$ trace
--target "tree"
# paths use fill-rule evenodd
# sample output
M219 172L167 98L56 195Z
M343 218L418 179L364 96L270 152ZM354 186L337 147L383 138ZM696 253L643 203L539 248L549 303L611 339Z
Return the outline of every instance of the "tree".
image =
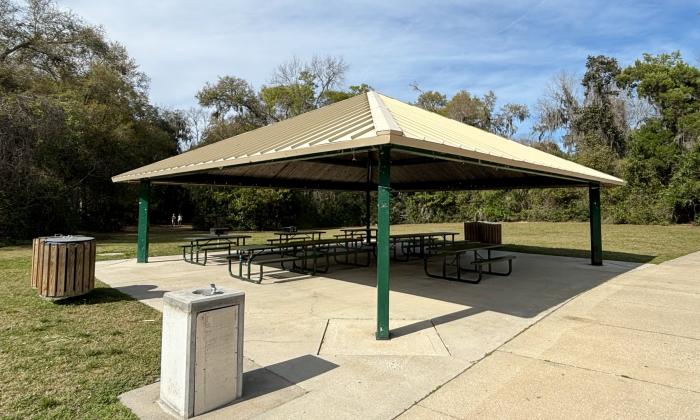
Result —
M583 98L578 90L575 76L565 73L561 73L554 77L546 89L544 95L539 99L536 106L537 114L537 120L533 127L533 131L537 134L540 140L551 140L556 134L560 134L563 146L569 151L575 149L577 137L573 128L577 114L582 106Z
M256 92L250 83L238 77L232 76L223 76L214 84L207 83L196 95L200 105L211 112L211 117L203 138L203 143L211 143L278 121L282 120L372 89L367 84L353 86L347 91L339 89L344 79L347 66L342 58L328 57L314 57L307 63L295 58L282 64L274 72L269 83Z
M340 101L371 90L368 84L353 85L344 90L342 86L347 66L341 58L327 57L314 57L307 63L295 58L277 67L268 83L256 92L249 82L233 76L222 77L214 84L207 84L197 95L200 105L210 112L210 117L202 139L202 144L218 141L276 121L283 120L334 102ZM355 193L317 192L313 193L284 190L250 189L242 188L216 191L206 188L193 187L191 191L198 205L195 209L195 225L202 227L208 227L218 218L233 226L244 229L278 228L285 224L325 226L330 223L353 224L359 223L362 212L362 199Z
M268 110L277 121L304 113L330 103L329 98L344 80L347 65L342 58L327 56L322 58L315 55L309 62L303 62L296 57L280 65L274 73L268 86L263 86L261 90L261 96Z
M581 82L585 89L584 107L580 108L575 118L573 128L579 139L578 153L585 154L586 148L593 148L603 151L609 149L620 157L624 154L628 129L625 113L626 109L624 100L620 98L620 93L616 83L616 78L620 73L620 68L616 59L600 55L598 56L588 56L586 64L586 71Z
M262 105L260 99L249 82L237 77L229 76L219 77L219 80L214 84L207 83L196 95L200 105L206 108L212 109L211 115L212 119L220 122L224 122L228 119L234 119L239 122L255 127L269 123L271 119Z
M474 96L464 89L456 93L449 101L445 107L445 115L450 118L475 127L489 131L491 127L492 114L496 99L495 94L489 90L482 98Z
M420 92L421 92L415 104L416 105L426 110L440 114L444 112L447 104L448 103L446 95L436 91L426 91L424 92L417 88L417 86L413 87Z
M52 2L35 0L21 5L5 0L0 0L0 171L0 237L17 238L60 232L68 233L80 228L115 230L133 214L133 187L113 184L110 178L115 174L176 153L178 139L183 133L170 115L150 105L146 92L148 80L120 45L107 42L99 29L86 24L75 15L58 10Z
M664 127L675 133L674 140L688 149L698 143L700 122L700 69L690 65L682 59L680 52L675 52L670 54L660 54L656 56L644 54L641 60L636 60L634 64L623 70L617 78L619 85L624 88L634 90L639 97L646 99L654 105L659 112L659 116Z
M586 71L580 83L584 88L583 94L577 89L575 76L564 73L557 75L548 87L544 95L537 103L538 119L533 128L539 139L551 139L557 135L567 151L575 154L576 160L583 164L603 171L615 173L617 166L616 160L624 155L629 128L626 116L627 104L621 91L617 86L616 79L620 72L619 66L614 58L602 56L588 56L586 63Z
M504 104L497 112L495 109L497 98L494 92L490 91L480 98L472 95L464 89L455 94L439 113L443 113L448 117L472 126L506 137L512 137L517 131L517 123L522 122L529 117L529 110L526 105L510 103Z
M110 46L105 40L100 30L83 22L73 14L58 10L50 0L29 0L23 8L9 0L0 0L0 62L4 65L13 64L56 79L70 77L85 70L86 65L94 58L110 56Z
M511 138L517 131L517 123L521 123L527 119L530 115L527 105L508 103L501 107L499 111L492 117L492 122L491 131L506 138Z
M625 175L632 189L641 194L654 193L643 205L650 208L650 202L664 208L672 222L688 222L700 219L698 211L700 200L700 165L698 161L700 117L700 70L684 62L679 52L654 56L647 54L617 75L619 86L629 90L630 94L648 100L656 109L657 113L646 120L630 137L630 151L625 162Z

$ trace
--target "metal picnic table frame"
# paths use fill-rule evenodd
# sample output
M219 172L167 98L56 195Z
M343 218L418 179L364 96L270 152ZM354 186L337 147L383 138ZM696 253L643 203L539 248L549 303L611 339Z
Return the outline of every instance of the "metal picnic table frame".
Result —
M364 237L366 243L368 244L372 242L372 239L376 239L376 233L378 230L377 228L365 227L361 227L357 228L344 228L338 229L343 233L335 236L338 236L354 238L357 236Z
M432 247L428 247L423 259L424 263L424 272L429 277L476 284L480 282L483 274L506 276L510 275L512 271L512 260L517 257L511 255L503 256L492 258L492 250L503 248L503 244L494 244L471 241L462 241L459 243L454 243L446 245L437 245ZM438 257L442 258L442 269L441 274L434 274L429 271L429 260L433 257ZM473 251L473 259L470 264L474 265L474 269L461 267L461 259L463 255ZM508 262L508 272L497 272L492 270L492 264L504 261ZM462 272L472 272L477 273L477 278L474 280L467 279L462 277ZM448 266L456 266L456 276L448 275L447 270ZM485 251L488 253L485 258L479 253ZM485 271L481 267L486 264L489 270ZM451 257L453 261L447 261Z
M187 262L195 264L206 265L208 249L204 247L215 245L228 245L228 254L230 255L232 247L236 247L241 245L245 245L246 240L252 237L251 235L243 234L237 234L219 235L211 234L202 236L183 238L190 243L186 245L181 245L183 252L183 260ZM204 261L200 264L199 257L200 248L205 252ZM187 250L189 247L189 261L187 257Z
M278 238L267 239L267 243L274 244L276 243L281 244L286 242L304 240L321 240L321 236L326 233L326 231L316 230L298 230L296 231L283 231L273 232L274 235L278 236Z
M439 231L440 232L422 232L416 233L394 234L389 236L393 250L393 259L397 261L408 261L412 254L422 258L425 254L426 247L434 243L434 238L442 238L442 243L454 243L455 237L459 232ZM397 252L400 247L405 259L399 259L398 252ZM418 253L413 252L418 246ZM408 244L405 243L407 239Z
M362 242L361 238L338 238L334 239L322 239L284 242L280 244L252 245L239 246L234 248L237 254L228 256L228 271L231 276L244 280L251 280L251 265L256 263L255 259L263 255L280 254L279 258L259 262L261 267L259 284L262 280L262 265L266 262L276 262L281 264L282 269L286 269L284 262L292 262L290 271L314 274L318 272L327 272L329 264L329 257L334 255L335 263L359 266L368 266L371 262L370 254L372 249L363 247L355 243ZM358 255L363 252L367 252L367 264L358 264ZM326 265L324 269L319 269L317 261L321 258L326 258ZM239 267L237 275L232 270L233 261L237 258ZM345 255L347 259L343 262L338 260L338 255ZM243 264L247 264L247 274L243 275ZM350 262L349 257L351 253L355 256L354 262ZM336 251L342 247L344 251ZM311 267L308 266L311 259Z

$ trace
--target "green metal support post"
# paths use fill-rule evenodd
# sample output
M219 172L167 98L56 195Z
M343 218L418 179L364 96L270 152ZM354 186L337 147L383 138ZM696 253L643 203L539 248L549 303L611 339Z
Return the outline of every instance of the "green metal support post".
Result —
M602 247L601 216L600 186L595 184L589 184L590 223L591 253L591 265L600 266L603 262Z
M389 323L390 257L389 253L390 225L390 148L387 146L382 146L379 152L379 164L378 173L379 177L377 201L377 234L376 245L377 267L377 319L376 340L388 340L390 336Z
M139 186L139 205L138 218L137 241L137 263L148 263L148 250L149 244L148 240L149 216L150 181L142 180Z

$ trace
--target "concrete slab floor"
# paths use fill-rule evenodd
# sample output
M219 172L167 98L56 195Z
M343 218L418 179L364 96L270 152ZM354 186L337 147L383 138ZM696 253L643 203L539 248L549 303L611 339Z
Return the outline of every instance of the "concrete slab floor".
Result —
M246 371L268 374L290 384L285 387L270 387L263 381L248 381L244 387L245 400L208 415L224 418L392 418L398 415L408 418L514 417L517 399L499 401L500 394L479 390L479 383L491 390L521 385L530 379L546 385L549 375L560 375L559 368L577 372L556 381L550 399L538 400L524 413L573 413L583 401L567 397L564 390L575 389L578 378L593 388L601 375L600 385L619 393L635 392L633 414L643 414L645 404L654 410L667 402L683 408L697 399L698 328L692 317L700 286L687 281L700 268L700 253L692 259L649 267L631 263L608 262L602 267L592 267L584 259L518 254L511 277L486 277L479 286L426 278L419 262L392 264L390 307L393 341L373 341L376 294L373 268L334 268L322 277L296 276L274 273L260 285L229 278L225 265L215 262L204 267L188 264L177 257L153 258L150 264L136 264L133 260L97 263L97 278L159 310L163 292L214 284L246 291L245 355L248 360ZM125 393L123 402L142 418L158 418L153 396L157 397L157 385ZM663 270L669 291L647 286L655 278L654 270ZM665 398L643 400L651 385L662 388ZM519 369L510 374L490 360L502 358ZM674 299L680 303L672 316L663 311ZM671 269L683 287L673 286L667 271ZM629 364L619 353L633 345ZM515 398L518 390L502 390L504 396ZM641 331L633 330L634 317L640 317ZM617 382L620 378L635 383L632 388ZM535 367L528 369L517 367L526 362ZM472 386L465 395L462 381ZM481 395L479 402L467 394ZM580 417L590 412L582 407ZM611 407L608 414L620 414ZM634 311L629 305L645 308Z
M700 269L700 251L663 264L630 271L577 297L511 340L399 416L403 419L432 418L510 418L514 419L549 418L583 419L598 418L643 418L700 419L700 315L700 280L696 277ZM678 292L693 283L692 291Z

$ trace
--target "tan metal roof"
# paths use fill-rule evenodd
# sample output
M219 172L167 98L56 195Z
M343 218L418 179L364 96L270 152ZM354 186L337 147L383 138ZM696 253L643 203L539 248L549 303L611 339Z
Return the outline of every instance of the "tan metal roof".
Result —
M372 160L372 152L382 145L392 145L392 185L405 190L460 189L518 186L525 187L574 185L592 182L610 185L623 185L623 180L564 159L447 118L374 92L369 92L298 116L156 162L113 177L114 182L134 181L144 179L165 183L213 183L218 184L350 189L366 189L365 161ZM498 178L510 180L504 183L497 182Z

